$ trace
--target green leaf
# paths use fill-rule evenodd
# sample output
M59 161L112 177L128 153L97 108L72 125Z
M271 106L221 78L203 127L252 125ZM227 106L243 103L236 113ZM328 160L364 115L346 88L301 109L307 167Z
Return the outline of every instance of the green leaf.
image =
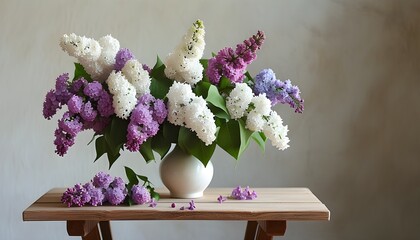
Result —
M151 94L155 97L160 99L164 99L169 90L173 83L173 80L167 78L164 72L165 66L162 62L159 57L157 57L157 61L151 72L150 76L152 77L151 81L150 90Z
M259 132L254 132L251 137L252 137L252 138L257 144L260 148L262 153L266 152L265 151L265 146L266 138L264 134L265 133Z
M88 82L92 82L93 81L91 77L85 70L83 66L79 63L74 63L75 67L74 76L73 80L75 80L81 78L81 77L85 78Z
M90 145L92 143L96 136L98 136L98 134L96 133L94 133L91 139L88 143L87 145Z
M223 97L220 94L216 86L212 85L211 84L208 90L208 94L206 98L206 101L212 104L216 107L220 108L222 110L227 114L228 114L228 110L227 110L225 101Z
M180 126L176 126L172 124L167 121L166 120L163 124L163 135L165 139L171 143L175 143L175 145L178 141L178 138L179 134Z
M201 59L199 60L204 69L207 69L208 65L208 63L209 59Z
M118 153L115 155L108 149L107 155L109 164L109 170L118 158L119 158L120 154Z
M216 141L219 146L229 154L236 159L238 159L239 155L240 143L241 145L240 138L240 133L239 126L238 122L234 120L230 120L230 121L221 123L219 132Z
M103 154L107 153L107 144L104 136L100 136L102 137L97 138L95 142L96 156L95 160L93 161L97 161Z
M160 196L156 191L155 193L154 188L148 191L152 192L151 193L151 198L154 198L157 202L160 198Z
M202 96L203 98L207 98L209 90L210 87L213 86L211 83L203 81L201 81L197 83L194 89L194 93L199 96Z
M220 92L227 93L229 93L234 87L234 86L231 81L227 78L223 76L220 81L219 84L219 86Z
M250 141L250 137L252 136L253 132L245 128L245 124L242 119L236 120L238 121L232 120L220 124L220 128L217 139L217 144L228 153L233 157L238 160L242 154L248 146Z
M139 181L137 177L137 174L130 168L125 166L125 171L128 181L134 185L139 183Z
M238 122L239 123L240 135L241 142L239 151L238 155L238 159L239 158L249 145L251 137L254 132L251 131L245 128L245 122L241 119L239 119Z
M104 135L110 149L110 153L115 156L118 154L123 145L126 141L128 122L129 124L128 120L126 120L113 116L111 120L111 122L105 130L105 131Z
M210 145L206 146L204 142L197 137L195 133L184 127L181 127L179 133L178 140L178 144L181 148L184 151L194 156L198 159L206 166L210 160L214 152L216 146L216 142Z
M158 55L157 58L157 59L155 64L153 68L154 69L156 69L162 66L163 65L164 65L160 58L159 57Z
M145 159L146 163L148 163L153 160L155 159L154 156L152 149L151 142L152 142L150 138L140 146L140 150L139 150L144 159Z
M171 146L171 142L166 138L164 137L164 133L163 126L161 125L160 129L156 135L152 138L152 149L160 155L161 159L163 159L168 152Z
M219 118L228 120L231 119L228 113L221 109L211 104L208 105L208 106L211 111L215 116Z

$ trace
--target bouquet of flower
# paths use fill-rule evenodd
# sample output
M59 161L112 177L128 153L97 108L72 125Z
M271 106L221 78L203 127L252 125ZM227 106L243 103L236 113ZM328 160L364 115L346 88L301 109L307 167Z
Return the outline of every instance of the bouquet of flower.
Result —
M278 103L288 104L298 113L303 112L303 104L298 87L292 86L290 80L280 81L271 69L264 69L253 78L246 70L247 66L256 59L256 53L261 47L265 39L264 33L260 31L242 43L238 44L235 49L228 47L222 49L210 59L202 59L205 46L204 37L205 33L203 23L198 19L187 32L173 52L162 62L159 58L152 69L138 60L129 49L121 48L118 40L109 35L97 40L74 34L64 35L60 41L61 48L76 59L74 76L71 80L68 73L60 75L56 80L55 87L47 93L43 107L43 114L46 119L51 119L66 104L68 109L58 121L54 142L57 154L63 156L74 143L78 132L93 129L97 156L95 161L107 153L110 168L119 157L121 150L127 149L132 152L140 152L147 162L153 160L155 151L162 158L167 154L172 144L176 144L184 151L197 157L204 165L208 163L217 145L238 160L252 138L264 152L267 138L279 151L289 147L288 128L283 123L282 118L271 108ZM131 170L129 180L136 176ZM148 178L136 175L146 182Z

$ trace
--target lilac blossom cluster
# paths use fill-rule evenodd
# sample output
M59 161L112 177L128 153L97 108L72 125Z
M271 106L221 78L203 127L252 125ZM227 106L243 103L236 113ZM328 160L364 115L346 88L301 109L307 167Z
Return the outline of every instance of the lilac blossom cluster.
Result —
M128 150L133 152L138 151L143 143L148 139L153 136L157 133L159 129L159 125L163 123L166 118L167 114L167 110L164 102L160 99L155 99L152 95L148 94L144 94L139 100L137 105L131 113L130 122L127 129L127 139L126 146Z
M235 188L234 188L231 194L231 197L238 200L253 200L257 198L257 194L255 191L251 191L251 190L248 185L247 187L243 189L239 186Z
M245 70L248 64L249 64L256 59L256 51L260 49L265 39L265 35L262 31L258 31L257 34L246 40L242 44L238 44L235 50L229 47L224 48L218 52L216 56L208 60L208 67L206 73L211 83L215 84L217 85L222 77L224 76L234 83L239 83L243 81L244 77Z
M264 69L259 73L257 74L254 80L255 82L253 90L256 95L260 94L265 93L268 99L270 99L272 106L276 105L279 102L283 104L289 104L291 108L294 108L296 113L302 113L304 109L303 100L300 95L300 91L298 87L292 85L290 80L283 81L276 79L275 73L270 69Z
M112 97L102 86L98 81L89 82L83 78L78 79L72 82L68 82L69 78L67 73L59 76L56 81L55 89L49 91L46 96L43 106L43 114L45 119L51 119L63 105L67 105L68 109L58 121L58 127L55 131L55 138L54 143L56 146L56 153L62 156L67 153L67 151L74 143L76 135L83 130L92 129L98 134L102 132L109 122L109 118L114 112L112 105Z
M91 181L85 184L77 184L72 188L68 188L63 194L61 200L64 203L69 207L74 206L78 206L80 207L85 205L98 206L108 202L109 204L116 205L123 203L127 196L130 195L134 203L139 204L144 204L152 201L149 191L144 186L138 185L132 185L131 194L129 194L124 181L119 177L112 178L109 174L102 172L98 172Z

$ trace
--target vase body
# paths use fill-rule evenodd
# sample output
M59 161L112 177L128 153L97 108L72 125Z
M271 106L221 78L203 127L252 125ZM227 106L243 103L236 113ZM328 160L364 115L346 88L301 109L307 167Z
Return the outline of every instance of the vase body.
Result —
M212 179L214 168L210 160L206 167L198 159L191 155L184 152L177 146L163 159L160 165L160 176L163 183L168 189L172 198L198 198L203 196L203 192L209 185Z

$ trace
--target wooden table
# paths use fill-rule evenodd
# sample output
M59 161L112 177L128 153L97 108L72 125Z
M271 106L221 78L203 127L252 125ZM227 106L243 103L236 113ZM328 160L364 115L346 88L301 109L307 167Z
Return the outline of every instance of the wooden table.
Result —
M326 206L307 188L259 188L253 189L258 193L258 198L254 200L236 200L228 199L221 204L217 201L218 195L229 196L232 189L222 188L214 188L206 190L203 198L195 199L196 210L178 210L182 206L188 207L189 199L175 199L169 198L169 193L164 190L160 190L161 197L156 208L150 208L148 204L129 206L101 206L95 207L89 206L69 208L60 202L61 195L66 190L62 188L55 188L46 193L23 212L23 221L67 221L67 231L70 236L80 236L85 240L101 239L112 240L110 221L119 220L241 220L248 221L245 233L245 240L261 239L271 239L275 236L283 236L286 229L286 221L322 221L329 220L330 213ZM177 208L171 208L171 203L175 203Z

